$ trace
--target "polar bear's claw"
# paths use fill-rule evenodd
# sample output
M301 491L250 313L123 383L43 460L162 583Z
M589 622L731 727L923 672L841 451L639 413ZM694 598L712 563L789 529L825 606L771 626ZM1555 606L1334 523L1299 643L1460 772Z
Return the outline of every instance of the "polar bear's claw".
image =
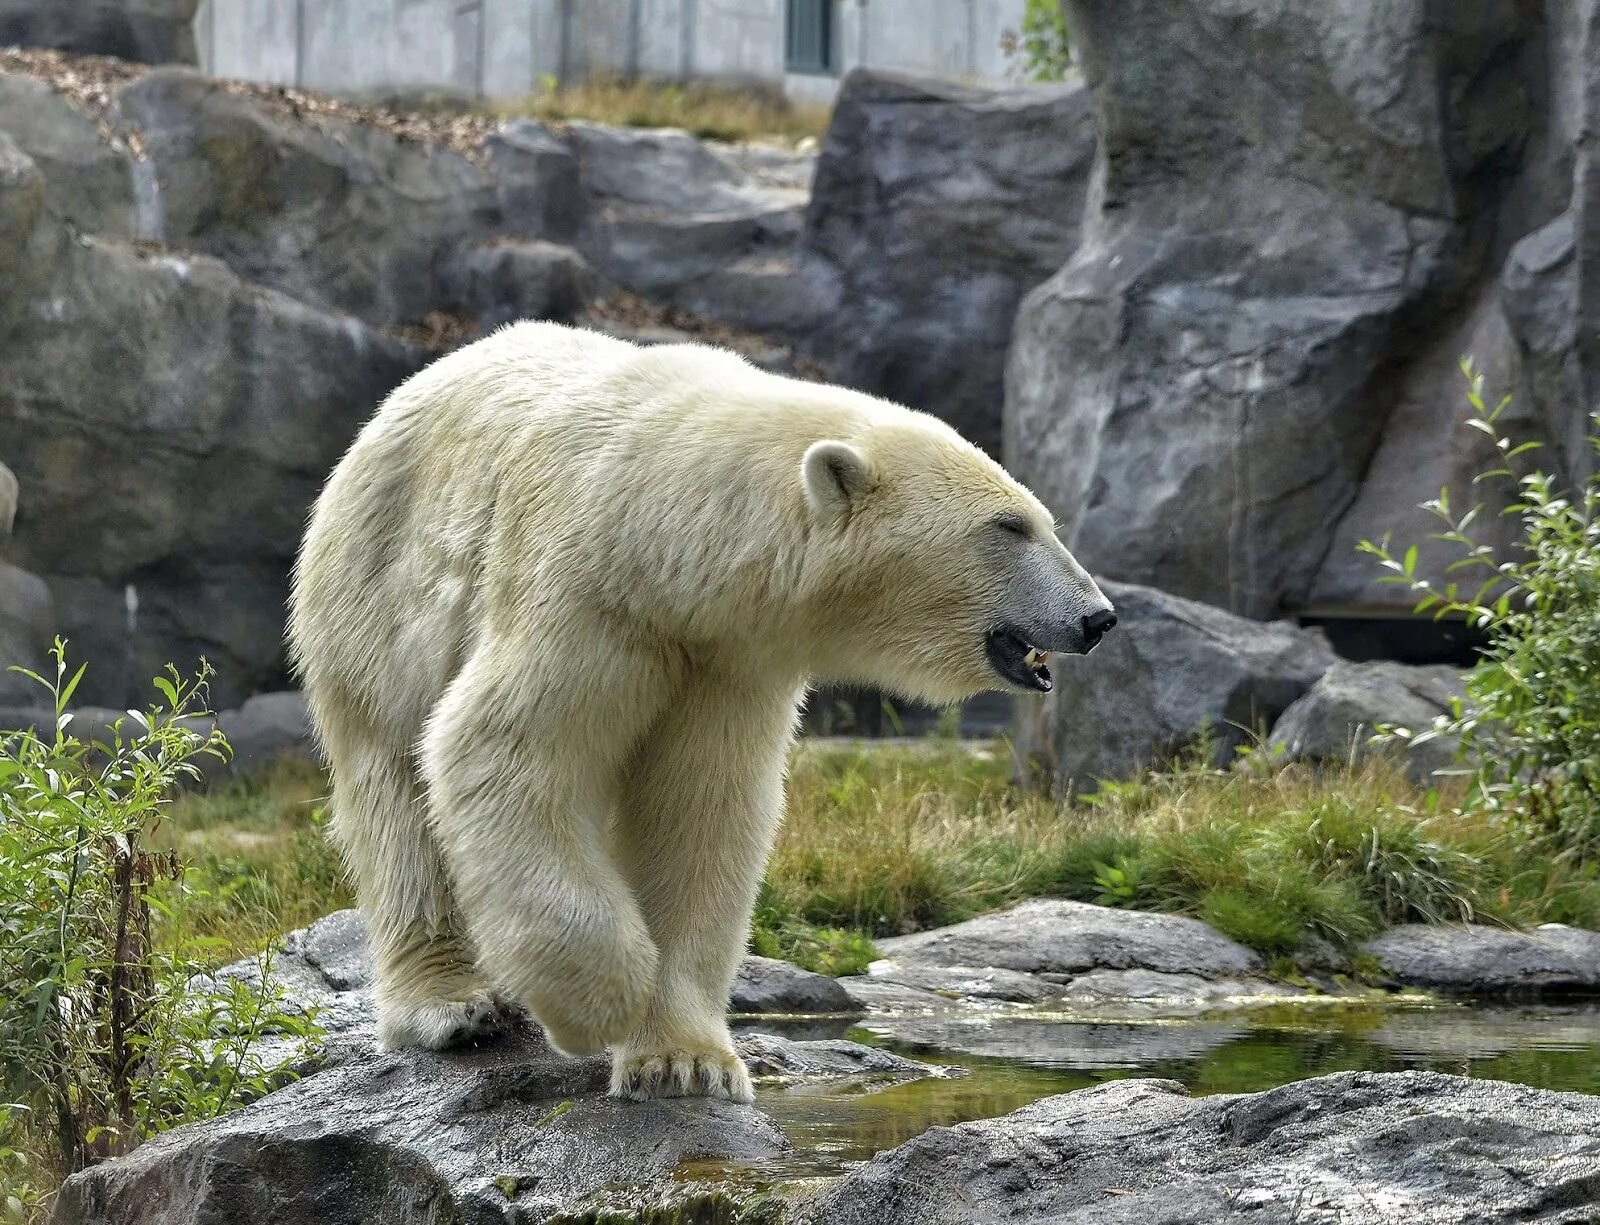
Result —
M741 1059L730 1050L692 1051L680 1049L670 1051L615 1055L611 1088L612 1096L641 1101L665 1097L708 1097L747 1103L753 1101L754 1094L748 1073Z

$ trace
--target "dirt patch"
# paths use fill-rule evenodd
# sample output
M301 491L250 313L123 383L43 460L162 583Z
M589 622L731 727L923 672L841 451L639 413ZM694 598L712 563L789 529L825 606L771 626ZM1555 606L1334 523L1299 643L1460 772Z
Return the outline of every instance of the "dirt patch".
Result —
M390 335L404 342L421 348L431 353L441 355L469 343L478 337L479 327L476 321L466 316L445 310L433 310L417 322L396 325L383 329Z

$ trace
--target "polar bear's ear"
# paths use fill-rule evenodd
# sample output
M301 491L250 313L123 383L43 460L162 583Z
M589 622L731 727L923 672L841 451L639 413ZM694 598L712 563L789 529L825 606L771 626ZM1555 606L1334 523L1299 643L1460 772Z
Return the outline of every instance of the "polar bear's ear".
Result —
M857 448L841 441L826 440L813 443L806 452L801 466L807 503L815 513L831 521L841 521L849 516L853 507L874 484L874 471L868 458Z

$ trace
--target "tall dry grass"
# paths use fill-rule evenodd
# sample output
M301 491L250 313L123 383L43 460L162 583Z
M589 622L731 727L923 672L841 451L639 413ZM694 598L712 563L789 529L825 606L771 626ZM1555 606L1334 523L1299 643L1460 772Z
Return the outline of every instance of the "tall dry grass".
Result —
M632 127L676 127L708 140L738 141L777 138L793 141L808 137L821 137L827 127L831 110L824 106L793 103L777 90L754 87L737 88L697 82L684 84L636 79L595 78L580 84L560 86L550 83L533 96L497 105L496 110L549 121L582 120Z

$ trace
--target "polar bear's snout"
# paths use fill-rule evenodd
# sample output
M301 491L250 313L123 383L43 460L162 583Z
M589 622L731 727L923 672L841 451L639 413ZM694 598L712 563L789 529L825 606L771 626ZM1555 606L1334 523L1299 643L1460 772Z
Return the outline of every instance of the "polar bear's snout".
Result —
M1054 685L1048 665L1052 653L1087 655L1117 622L1115 612L1108 605L1078 618L1076 624L1062 623L1058 626L1026 630L1010 624L996 628L987 635L985 646L987 655L996 672L1011 683L1048 693Z
M1087 655L1117 623L1115 611L1101 589L1054 535L1042 538L1031 536L1012 557L1012 570L1002 605L983 643L989 666L1009 684L1046 693L1054 687L1048 665L1052 653Z

